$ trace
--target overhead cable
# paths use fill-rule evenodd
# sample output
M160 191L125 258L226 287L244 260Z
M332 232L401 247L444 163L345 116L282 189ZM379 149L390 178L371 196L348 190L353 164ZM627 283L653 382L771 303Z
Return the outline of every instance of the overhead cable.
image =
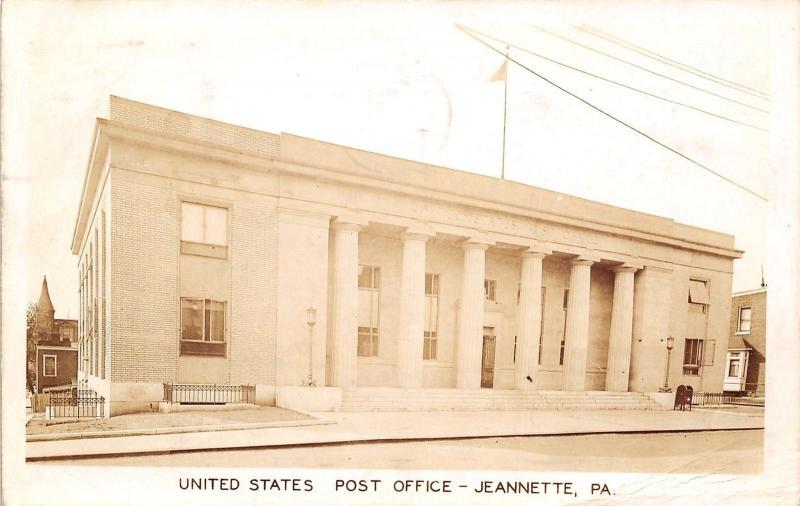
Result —
M759 126L722 115L688 104L645 91L641 89L589 72L584 70L561 62L541 54L504 40L473 29L469 29L473 32L502 44L532 55L558 65L575 71L601 80L636 92L647 96L673 104L688 108L701 113L744 126L765 132L769 130Z
M762 200L767 201L767 198L701 163L654 138L626 122L618 118L598 107L572 92L566 89L510 56L505 54L477 36L468 28L458 24L454 25L466 34L491 50L497 53L513 63L526 70L542 80L585 104L595 110L662 147L695 165L739 188Z
M610 42L661 62L693 74L697 76L710 81L765 100L769 100L769 95L762 91L756 89L715 75L685 63L680 62L613 35L591 26L578 26L577 29L596 37L604 39Z
M758 107L705 89L666 75L657 72L637 64L597 49L587 45L537 26L531 25L534 28L542 32L570 43L602 55L614 60L636 68L651 74L691 88L715 97L764 113L769 113L769 111Z

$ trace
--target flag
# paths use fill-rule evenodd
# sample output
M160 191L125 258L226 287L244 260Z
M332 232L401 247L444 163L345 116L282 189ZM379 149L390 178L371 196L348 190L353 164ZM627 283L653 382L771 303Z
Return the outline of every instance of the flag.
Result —
M507 60L505 60L495 73L489 80L489 82L502 81L506 81L507 71Z

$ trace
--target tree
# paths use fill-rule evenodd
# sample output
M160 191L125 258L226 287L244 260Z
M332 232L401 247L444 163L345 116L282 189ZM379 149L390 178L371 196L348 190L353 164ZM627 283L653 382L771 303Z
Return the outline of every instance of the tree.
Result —
M38 307L38 303L29 303L27 307L26 314L26 385L29 391L35 392L36 364L36 343L34 331L36 324L36 318Z

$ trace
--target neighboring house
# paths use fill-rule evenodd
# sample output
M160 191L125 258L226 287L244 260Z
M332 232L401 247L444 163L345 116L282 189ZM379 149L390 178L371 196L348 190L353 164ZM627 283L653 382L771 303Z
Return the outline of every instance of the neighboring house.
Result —
M726 363L723 390L727 392L740 392L761 397L765 394L766 346L766 315L767 293L766 287L757 290L735 293L732 298L730 333Z
M721 391L725 364L733 261L741 256L732 236L509 181L443 168L286 134L270 134L112 96L109 119L98 119L72 243L80 278L80 377L110 402L110 414L153 409L166 393L163 383L255 385L257 402L271 403L289 386L302 390L300 397L372 387L482 392L486 389L653 392L664 386L668 336L676 338L667 384L687 384L699 391ZM301 388L312 380L319 388Z
M36 358L37 368L37 393L41 393L53 389L75 385L77 384L77 364L78 352L77 348L62 346L39 344L37 347L37 354Z
M41 393L47 388L70 386L77 383L77 332L78 324L77 320L61 319L54 319L55 311L50 298L46 277L44 277L37 307L35 324L33 329L34 341L36 348L36 393Z

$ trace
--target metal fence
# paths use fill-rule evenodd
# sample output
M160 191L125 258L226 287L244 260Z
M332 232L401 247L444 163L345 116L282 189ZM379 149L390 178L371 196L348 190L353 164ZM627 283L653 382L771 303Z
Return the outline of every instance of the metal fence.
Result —
M171 403L190 404L215 404L242 403L255 404L255 385L228 385L206 384L182 384L164 383L164 400Z
M692 398L692 404L698 406L740 405L761 406L765 405L764 399L727 393L701 392L694 392Z
M101 418L105 416L105 399L92 390L73 388L74 389L50 392L45 409L45 419L64 418Z

